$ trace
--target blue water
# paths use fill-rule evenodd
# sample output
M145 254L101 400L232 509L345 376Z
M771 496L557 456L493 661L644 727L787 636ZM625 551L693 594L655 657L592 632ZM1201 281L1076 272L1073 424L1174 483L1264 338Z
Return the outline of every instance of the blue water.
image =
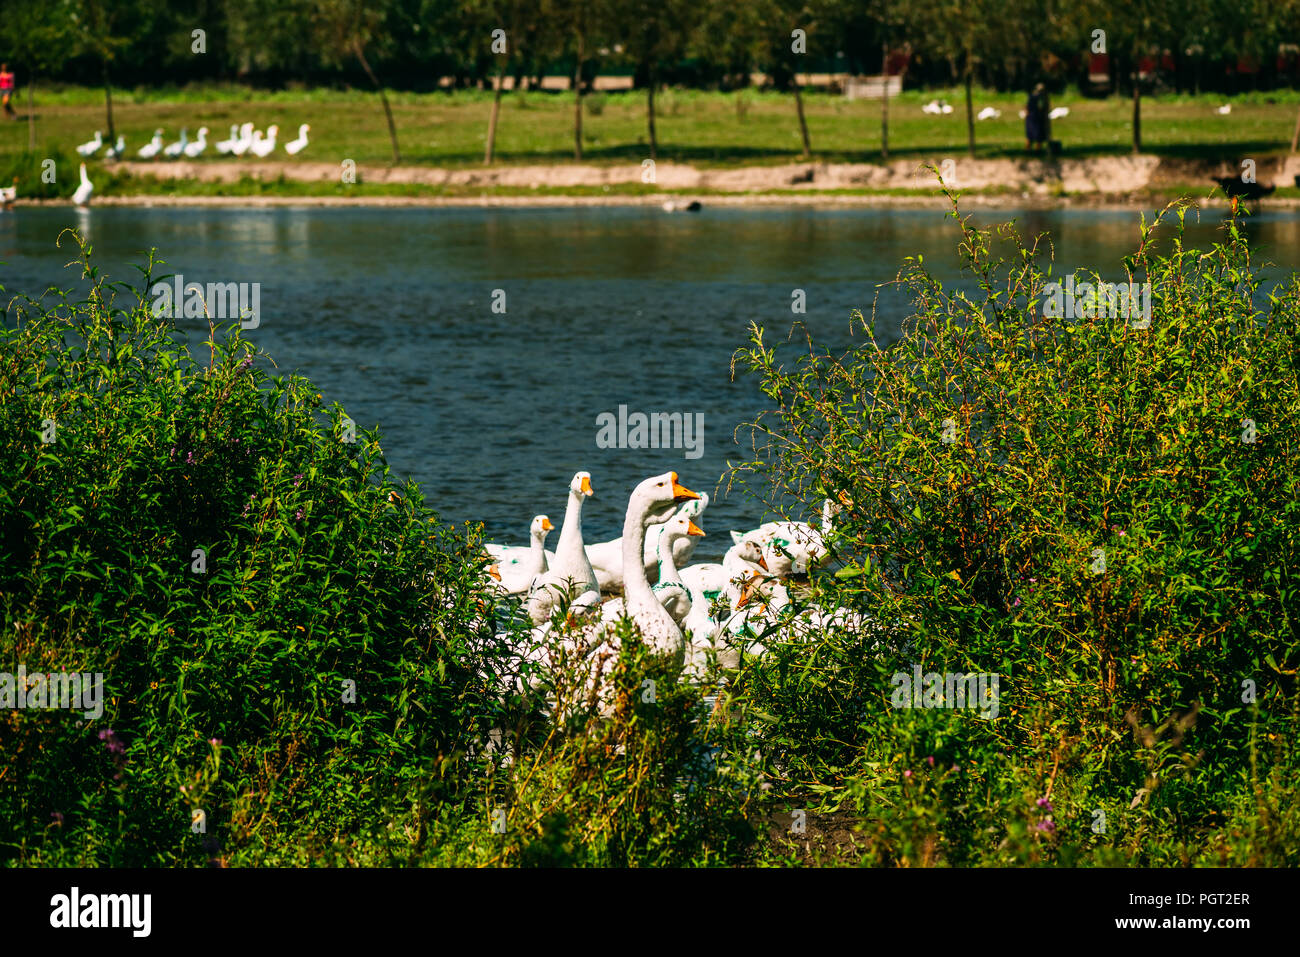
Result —
M246 334L285 371L300 371L365 429L378 424L393 472L418 480L447 522L483 521L492 540L524 542L531 516L544 512L560 524L568 481L576 470L590 470L597 494L583 514L589 542L619 535L628 491L643 477L672 469L692 488L715 492L727 465L745 457L732 432L765 406L754 380L731 380L730 360L754 320L780 340L790 331L792 289L807 293L806 321L815 338L834 349L851 345L850 313L870 310L877 285L894 278L905 256L919 254L944 282L958 282L955 224L940 211L788 208L708 208L700 214L666 214L655 208L468 209L401 208L103 208L80 212L69 208L22 208L0 215L0 281L7 295L78 286L72 245L56 248L55 237L67 225L83 230L102 271L129 281L151 247L189 282L261 282L262 325ZM982 213L981 223L1016 217L1025 233L1049 232L1058 263L1123 279L1120 257L1136 247L1138 213L1089 210ZM595 417L622 404L632 411L702 414L703 455L687 460L685 450L597 449ZM736 491L711 505L698 557L717 558L728 542L727 529L752 527L764 517L756 505ZM1300 217L1282 213L1258 216L1249 226L1267 256L1292 269L1300 258ZM881 300L879 330L888 340L908 312L896 293ZM1215 240L1219 219L1204 213L1191 238L1204 246ZM206 320L184 320L197 344L207 336ZM505 290L505 314L491 311L495 289Z

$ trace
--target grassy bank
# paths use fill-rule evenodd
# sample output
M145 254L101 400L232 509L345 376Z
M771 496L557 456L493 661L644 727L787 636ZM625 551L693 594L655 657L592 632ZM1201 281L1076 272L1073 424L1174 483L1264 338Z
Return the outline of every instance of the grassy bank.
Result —
M119 91L114 104L117 129L126 137L131 156L162 126L170 143L185 126L193 136L201 124L209 127L210 141L225 138L232 123L279 124L283 140L293 137L300 123L310 123L312 144L299 160L383 165L392 159L387 129L377 95L360 91L295 90L271 93L228 87L203 87L194 89ZM658 99L659 159L713 167L797 161L801 147L792 96L772 92L745 91L732 93L667 90ZM1143 103L1143 149L1155 155L1230 161L1279 155L1288 149L1300 97L1291 91L1235 97L1229 116L1214 112L1226 100L1216 96L1147 98ZM451 93L391 94L404 164L462 168L482 163L491 96L482 90ZM564 163L573 159L572 95L524 91L505 95L495 151L500 163ZM965 157L966 129L961 90L907 92L890 103L890 154L896 158ZM832 162L872 162L880 156L880 103L809 91L804 100L815 158ZM632 91L588 96L584 119L584 159L597 164L638 163L647 155L644 94ZM1072 111L1053 125L1053 136L1062 141L1066 156L1125 155L1131 151L1131 101L1117 97L1093 100L1066 93L1053 102ZM68 152L105 126L102 90L37 88L37 153ZM1023 156L1022 96L977 91L974 108L1001 108L1001 118L976 123L978 157ZM17 99L20 121L0 124L0 156L25 151L28 142L25 95ZM921 105L936 97L948 99L955 112L939 116L922 114Z

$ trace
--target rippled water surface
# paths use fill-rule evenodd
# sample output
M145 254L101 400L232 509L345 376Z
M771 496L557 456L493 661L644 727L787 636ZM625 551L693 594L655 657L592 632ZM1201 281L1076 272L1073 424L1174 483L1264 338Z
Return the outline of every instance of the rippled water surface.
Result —
M482 520L495 541L524 541L530 516L543 511L560 524L568 481L579 468L591 471L597 494L583 516L589 542L619 535L627 493L642 477L674 468L689 486L712 492L728 464L743 456L732 430L764 407L754 381L730 379L730 360L754 320L782 339L791 326L791 290L804 289L811 333L832 348L850 345L850 311L870 308L878 284L894 277L905 256L919 254L946 281L958 282L955 224L937 210L723 209L670 215L653 208L463 209L410 208L21 209L0 215L0 282L8 294L78 286L71 245L55 248L61 228L77 225L89 237L98 265L113 278L131 279L150 246L189 282L261 282L262 325L248 334L281 368L309 376L329 401L338 400L362 428L379 424L393 472L416 479L448 521ZM1015 217L1027 233L1050 232L1058 262L1122 280L1121 257L1136 245L1138 213L1067 209L981 215L984 222ZM596 417L623 404L631 411L701 413L704 427L702 457L687 460L684 450L597 449ZM1291 269L1300 263L1300 220L1291 214L1264 214L1249 227L1265 256ZM754 505L735 492L709 509L700 556L716 558L728 542L727 529L752 527L762 518ZM881 331L892 336L906 313L905 304L891 297L881 305ZM1202 246L1214 241L1219 220L1204 213L1191 238ZM506 313L491 311L494 289L505 290ZM195 343L206 337L206 321L190 320Z

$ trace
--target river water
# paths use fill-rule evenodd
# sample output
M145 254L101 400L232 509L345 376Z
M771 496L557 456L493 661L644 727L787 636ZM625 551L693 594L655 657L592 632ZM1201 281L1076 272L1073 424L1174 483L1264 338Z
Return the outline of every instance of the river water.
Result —
M98 267L115 279L132 280L151 246L185 282L260 282L261 325L245 333L285 371L301 372L363 428L379 425L392 471L419 481L445 521L484 521L490 540L525 543L530 517L543 512L560 525L568 482L577 469L590 471L597 494L583 514L588 542L618 536L628 492L642 477L673 469L689 487L714 492L729 463L744 457L732 431L765 407L755 381L730 378L730 360L753 320L782 340L791 329L793 290L806 294L805 320L815 339L835 350L852 344L849 316L856 307L869 312L877 284L893 279L906 256L919 254L944 282L959 282L956 225L940 211L807 208L707 208L699 214L667 214L656 208L443 209L439 208L104 208L22 208L0 215L0 280L6 295L78 286L73 247L54 245L59 230L72 225L87 235ZM1106 280L1123 280L1120 258L1136 247L1138 212L1079 210L982 212L980 223L1015 219L1027 234L1049 233L1059 265L1097 270ZM630 412L680 412L703 424L702 443L695 449L598 448L597 416ZM764 518L754 504L735 491L711 505L698 557L716 559L729 541L726 530L751 528ZM1251 234L1265 256L1290 269L1300 264L1300 218L1291 213L1266 213L1251 220ZM909 310L897 295L882 300L879 330L893 337ZM1215 240L1221 221L1209 211L1188 232L1202 249ZM206 320L179 320L198 344L206 337Z

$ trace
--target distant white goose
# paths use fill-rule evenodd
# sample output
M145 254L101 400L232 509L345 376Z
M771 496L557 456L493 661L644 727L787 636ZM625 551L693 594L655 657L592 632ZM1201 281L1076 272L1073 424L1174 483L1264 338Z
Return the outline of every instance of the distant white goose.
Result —
M1216 112L1221 115L1227 115L1231 113L1232 107L1230 103L1222 106L1216 109Z
M102 131L97 130L92 140L77 146L75 150L83 157L87 157L91 156L100 149L103 144Z
M583 546L581 511L585 500L594 494L588 471L579 471L571 480L564 520L556 550L547 572L535 580L527 604L528 613L534 624L541 624L549 619L557 606L557 600L562 594L577 595L598 589L596 576Z
M203 153L207 145L206 137L208 132L208 127L200 127L196 140L185 147L184 154L187 158L196 158Z
M1069 115L1070 111L1069 107L1056 107L1049 112L1049 119L1060 119Z
M254 140L255 131L252 123L246 123L241 126L239 138L230 151L234 156L242 156L249 150Z
M261 159L269 155L275 150L276 144L276 137L278 133L278 126L273 124L267 129L265 137L254 142L250 148L253 153Z
M1001 116L1001 111L992 107L986 107L977 114L977 119L982 121L985 120L997 118Z
M554 527L546 515L537 515L530 524L531 545L527 547L487 544L483 547L496 562L500 581L499 591L509 594L518 594L528 591L536 577L546 572L547 564L544 542L548 534Z
M307 134L310 128L309 124L301 124L299 128L298 135L296 139L289 141L284 144L285 151L290 155L296 155L308 146L308 138Z
M179 141L167 146L164 151L165 156L172 159L179 158L184 152L188 143L187 129L182 128Z
M159 127L155 132L150 142L138 150L137 154L140 158L147 159L155 158L163 148L163 130Z
M80 163L80 185L74 193L72 198L75 205L82 207L88 206L93 190L93 185L88 177L85 163Z
M227 139L218 141L213 144L218 153L223 155L229 154L237 143L239 138L239 129L237 125L231 125L230 130L230 134Z
M116 144L110 147L105 154L105 158L115 160L121 158L125 152L126 146L124 136L119 135Z
M6 187L0 187L0 208L8 209L16 199L17 195L17 177L13 177L13 185Z

